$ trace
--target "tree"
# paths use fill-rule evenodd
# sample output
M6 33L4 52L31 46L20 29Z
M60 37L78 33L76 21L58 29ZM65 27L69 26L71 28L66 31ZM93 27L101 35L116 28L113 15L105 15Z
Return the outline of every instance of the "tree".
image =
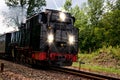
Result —
M9 5L10 9L12 7L21 7L23 11L24 7L27 11L27 16L29 16L39 12L41 10L42 6L45 6L46 5L46 1L44 0L7 0L5 1L8 7Z
M76 6L77 7L70 9L73 10L72 13L76 18L75 26L77 26L80 30L79 34L79 38L80 42L79 41L79 46L81 50L82 51L86 51L90 52L100 48L104 46L116 46L120 45L120 35L119 37L120 31L120 25L119 27L120 19L120 14L119 16L120 11L119 4L120 6L120 1L118 0L116 0L116 2L109 2L110 1L108 0L107 4L103 6L104 2L103 0L101 1L97 0L91 1L93 0L88 0L88 4L86 9L86 7L80 9L80 8ZM108 2L110 3L108 5ZM83 9L85 8L86 10Z
M23 15L23 14L19 12L23 11L17 7L15 8L10 9L12 8L10 8L7 12L3 12L4 20L3 21L8 27L12 27L11 26L15 28L13 29L16 29L20 27L21 25L21 21L23 21L23 17L22 19ZM13 13L14 13L14 14L13 15Z
M64 10L69 12L71 9L72 4L72 0L66 0L66 1L63 7Z
M35 13L39 13L41 10L42 6L45 6L46 5L46 1L44 0L29 0L27 6L28 4L27 13L29 16L35 14Z
M101 19L103 12L104 7L103 9L104 0L88 0L88 8L89 6L88 15L91 17L89 18L91 26L95 26L95 27L99 26L99 20Z
M116 9L120 10L120 0L117 0L116 2L115 9Z
M21 23L25 22L24 21L25 18L26 20L26 17L30 17L32 15L36 13L39 13L41 10L43 5L44 7L46 5L46 1L44 0L5 0L5 2L9 8L9 11L7 12L3 12L7 15L4 15L5 19L4 22L9 26L20 27Z
M88 17L85 13L84 9L82 8L81 10L77 4L76 6L72 8L70 12L71 12L71 13L75 18L76 19L75 23L75 27L79 28L83 28L87 26L88 20L87 21Z
M80 50L84 52L85 51L89 52L89 53L104 46L116 46L120 45L120 23L120 17L119 12L120 14L120 9L119 4L120 6L120 0L116 0L116 2L113 0L112 1L111 3L111 0L88 0L88 4L81 8L80 7L76 5L75 7L71 7L72 5L69 6L65 4L64 6L69 7L66 10L72 14L74 16L75 16L76 21L75 22L75 27L79 28L79 44Z
M98 32L103 30L100 29L100 21L102 17L103 13L103 8L104 10L103 6L104 0L88 0L87 9L86 7L87 11L88 12L84 12L86 13L88 18L87 19L87 24L86 28L84 28L82 36L83 35L84 35L83 42L83 46L84 44L83 49L84 50L85 50L89 52L90 54L91 52L92 51L93 51L101 47L101 44L99 44L102 40L103 42L102 37L102 33Z
M106 45L109 46L116 46L120 45L120 34L119 36L120 32L120 17L119 13L120 15L120 10L118 6L117 8L118 4L119 3L120 3L120 2L118 2L120 0L116 1L116 4L114 6L114 10L111 10L111 11L104 14L102 20L101 19L102 25L102 26L105 30L104 34L105 38Z
M115 0L106 0L106 5L105 6L106 12L110 12L110 11L114 10L114 6Z
M91 34L90 30L91 30L88 25L88 15L86 13L86 8L87 10L86 4L83 4L83 7L81 8L77 5L74 7L70 7L73 5L69 5L68 7L67 3L72 4L71 2L66 0L65 4L64 5L64 9L72 14L75 18L75 22L74 26L78 28L79 28L79 45L80 51L89 51L89 47L91 47L89 43L90 41L90 34Z
M88 27L88 17L86 13L85 15L85 8L87 7L79 8L79 7L77 4L76 6L72 8L70 12L71 12L71 14L75 17L76 21L75 19L75 25L73 25L79 29L79 47L81 51L86 50L85 47L86 49L86 45L87 43L85 38L89 37L86 35L89 34ZM87 29L87 30L86 31L86 29Z

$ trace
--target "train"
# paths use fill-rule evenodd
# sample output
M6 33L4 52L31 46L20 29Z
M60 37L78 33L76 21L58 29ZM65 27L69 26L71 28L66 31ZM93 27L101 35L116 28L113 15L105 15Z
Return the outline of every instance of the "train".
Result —
M37 64L40 65L48 66L48 65L67 66L71 66L73 62L76 62L77 60L78 48L78 38L79 32L78 28L74 27L75 18L69 13L56 10L48 9L47 9L43 12L41 12L32 16L32 17L27 18L25 23L22 23L21 26L18 31L11 32L0 35L0 53L4 58L11 59L17 62L26 63L33 65Z

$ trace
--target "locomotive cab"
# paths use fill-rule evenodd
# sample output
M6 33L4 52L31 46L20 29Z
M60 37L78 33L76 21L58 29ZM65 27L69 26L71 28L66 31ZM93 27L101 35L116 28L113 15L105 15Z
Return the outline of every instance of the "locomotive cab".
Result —
M78 52L78 29L73 26L75 21L75 18L70 15L69 13L65 13L60 11L52 10L46 10L47 14L47 20L46 31L47 35L45 35L46 37L45 44L47 41L47 45L46 45L48 49L46 50L49 50L47 54L48 56L49 54L49 60L55 64L63 65L64 64L71 65L73 61L76 61L77 60L77 56L76 55ZM44 43L42 42L40 46ZM42 29L41 33L43 31Z

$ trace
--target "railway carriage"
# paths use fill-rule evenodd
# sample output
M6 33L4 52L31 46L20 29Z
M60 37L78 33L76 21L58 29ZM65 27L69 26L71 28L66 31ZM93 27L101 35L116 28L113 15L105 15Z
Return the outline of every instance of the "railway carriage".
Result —
M5 57L5 53L8 54L9 54L9 49L10 51L8 44L9 46L9 44L11 40L11 33L5 33L7 34L0 35L0 57L4 57L3 56Z
M6 53L15 60L21 62L32 64L48 65L52 65L69 66L73 64L71 63L77 60L78 46L78 29L73 26L75 21L75 18L73 17L68 13L63 12L55 10L46 9L46 11L44 12L42 12L31 17L26 20L26 23L22 24L19 30L20 31L13 32L8 34L10 34L10 40L6 40L10 43L8 44L7 45L8 49ZM0 37L0 39L1 41L2 37ZM6 35L5 33L4 35Z

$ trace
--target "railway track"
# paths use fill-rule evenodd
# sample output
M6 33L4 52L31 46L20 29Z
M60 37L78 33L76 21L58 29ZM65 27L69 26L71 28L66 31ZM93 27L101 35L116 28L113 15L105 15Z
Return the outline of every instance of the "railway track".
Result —
M82 80L82 78L85 79L83 78L90 80L120 80L120 78L117 78L109 76L101 75L93 73L82 71L77 70L73 69L66 68L62 67L58 67L52 66L47 69L49 70L47 71L52 70L64 73L75 75L79 77L81 77ZM40 68L36 69L39 70L39 69ZM8 60L7 62L9 62Z
M20 64L17 64L10 61L5 61L7 60L0 59L0 63L4 63L4 71L2 72L0 72L0 80L82 80L80 79L84 80L88 80L86 79L84 79L78 76L70 75L66 73L61 72L53 70L49 70L49 68L45 69L39 67L39 66L36 68L31 68L31 67Z
M74 69L70 69L61 67L49 67L53 70L54 70L67 73L74 75L80 76L81 77L90 79L95 80L120 80L120 78L117 78L109 76L102 75L88 72L75 70Z
M89 72L81 71L73 69L61 67L52 66L48 68L48 70L52 70L61 72L70 74L79 76L80 77L86 78L92 80L90 79L95 80L120 80L120 78L117 78L109 76L102 75ZM39 69L38 67L37 70ZM27 66L28 66L28 65L27 64Z

